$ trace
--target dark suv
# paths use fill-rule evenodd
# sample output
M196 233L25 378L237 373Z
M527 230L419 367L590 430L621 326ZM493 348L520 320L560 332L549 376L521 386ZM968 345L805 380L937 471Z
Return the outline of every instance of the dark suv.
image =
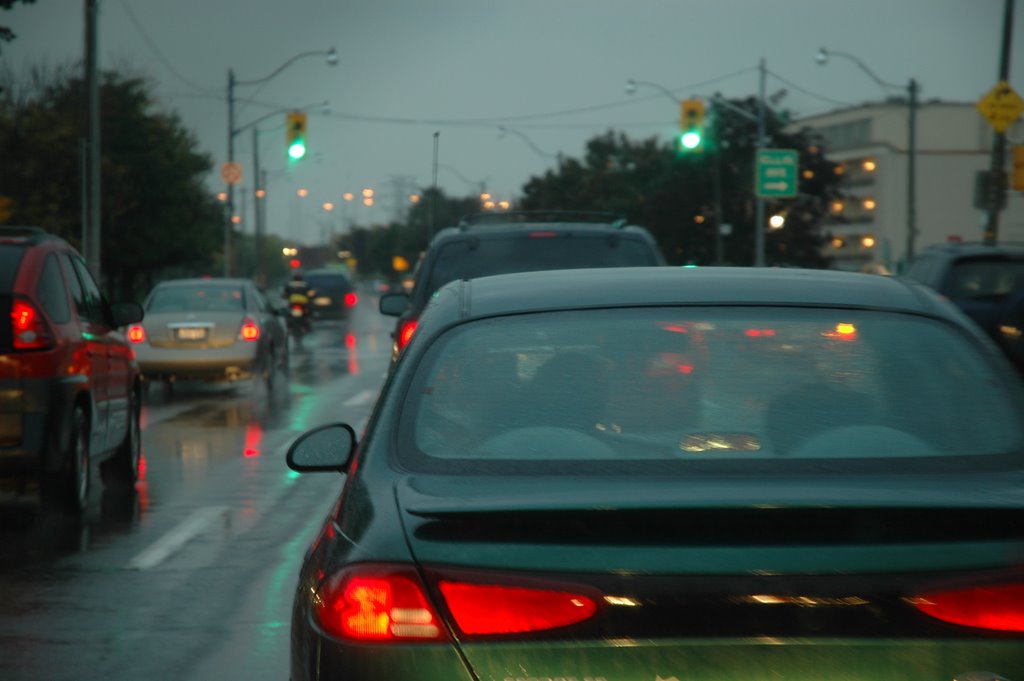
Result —
M79 254L66 241L35 227L0 227L0 477L19 493L37 490L44 505L80 515L87 505L93 464L101 461L104 480L116 485L133 486L138 474L140 451L140 381L134 354L118 328L142 320L143 310L137 303L107 304Z
M310 305L314 320L347 321L350 317L353 309L357 303L357 295L349 279L343 270L328 268L317 268L303 271L303 278L310 287L311 295Z
M464 218L458 226L442 229L432 240L417 267L414 286L410 294L394 293L382 296L379 309L384 314L400 317L393 333L393 358L407 344L415 329L421 312L434 292L449 281L525 271L611 267L658 266L666 264L664 258L649 231L610 214L566 211L521 211L480 214Z
M1024 245L989 245L974 243L953 243L926 249L914 259L905 276L929 287L946 297L970 317L998 343L1020 369L1024 369Z

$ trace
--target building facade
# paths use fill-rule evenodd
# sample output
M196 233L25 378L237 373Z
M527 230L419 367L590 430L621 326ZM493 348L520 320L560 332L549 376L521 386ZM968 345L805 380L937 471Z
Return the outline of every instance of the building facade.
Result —
M842 200L832 201L827 222L825 253L837 269L901 271L908 257L930 246L953 241L982 242L988 214L975 207L975 188L977 172L989 169L994 132L972 103L932 101L918 103L915 123L916 143L914 216L910 216L911 197L908 173L909 108L904 98L878 103L871 103L801 119L793 127L813 129L819 136L827 157L839 163L835 171L841 174ZM998 241L1024 242L1024 193L1008 189L1006 206L999 216ZM1020 121L1007 132L1007 147L1024 142L1024 125ZM909 228L912 219L916 229L912 237Z

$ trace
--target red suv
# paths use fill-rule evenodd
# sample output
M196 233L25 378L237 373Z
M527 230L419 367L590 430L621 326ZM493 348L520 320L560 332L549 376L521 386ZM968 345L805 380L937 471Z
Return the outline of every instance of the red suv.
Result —
M37 489L43 505L80 515L87 507L93 464L100 463L104 481L116 485L133 485L137 477L140 453L140 380L134 354L118 328L142 320L143 310L137 303L108 304L80 255L66 241L41 229L29 227L0 227L0 479L13 482L19 494Z

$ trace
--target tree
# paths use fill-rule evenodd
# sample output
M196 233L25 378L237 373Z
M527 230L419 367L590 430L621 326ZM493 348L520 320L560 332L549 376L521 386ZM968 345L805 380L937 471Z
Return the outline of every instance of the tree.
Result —
M175 275L210 273L220 245L224 211L203 182L213 163L207 155L197 150L197 142L175 114L156 110L147 80L111 71L103 73L101 84L101 204L102 266L108 289L119 298L139 298L163 275L172 271ZM86 136L86 90L84 81L70 67L48 73L37 70L17 87L6 89L0 103L0 196L13 200L9 223L41 226L81 246L81 146ZM2 80L13 83L14 79L6 72Z
M0 44L14 40L16 38L16 34L7 26L0 25ZM0 0L0 9L5 10L9 10L13 7L15 3L33 4L36 0Z
M753 194L754 153L756 148L755 99L729 101L731 107L717 106L709 118L710 134L706 135L703 152L679 155L670 140L631 140L622 132L609 131L588 141L583 159L561 158L557 167L523 185L522 209L564 209L609 211L650 229L670 264L711 264L716 262L716 223L733 225L732 235L723 236L724 262L748 266L754 262L755 198ZM812 174L801 181L799 197L770 207L787 211L786 227L766 234L766 262L772 264L821 267L827 264L819 249L823 242L821 228L830 198L836 194L837 176L808 131L788 132L784 115L773 113L768 117L767 130L771 145L799 150L801 170ZM721 186L721 202L715 200L716 177Z

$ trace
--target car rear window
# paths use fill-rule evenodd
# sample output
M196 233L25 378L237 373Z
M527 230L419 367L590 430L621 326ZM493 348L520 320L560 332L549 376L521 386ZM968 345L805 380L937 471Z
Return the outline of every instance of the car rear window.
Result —
M351 285L348 279L344 274L338 273L308 273L304 278L310 287L314 289L320 289L330 291L341 291L346 292L351 290Z
M8 294L12 292L15 278L23 255L25 250L22 246L6 244L0 244L0 293L4 294Z
M885 312L740 307L727 309L665 308L555 312L478 321L454 327L437 340L420 365L401 412L400 449L407 465L462 470L468 462L509 465L523 471L582 462L671 462L674 466L707 461L792 462L853 460L929 462L951 457L1005 454L1018 451L1023 445L1020 395L972 337L943 322L916 316Z
M985 258L958 261L954 263L948 276L949 280L944 284L948 296L955 298L970 298L1003 297L1018 289L1024 288L1024 259L1001 259Z
M610 267L654 266L658 264L657 255L650 243L624 234L591 236L559 234L539 229L534 237L525 234L507 238L485 237L453 240L440 246L427 283L427 288L422 293L428 296L445 284L454 280L509 273L541 270Z
M244 293L240 287L210 284L206 285L157 287L153 292L146 306L146 311L154 313L184 311L208 311L215 312L245 310Z

